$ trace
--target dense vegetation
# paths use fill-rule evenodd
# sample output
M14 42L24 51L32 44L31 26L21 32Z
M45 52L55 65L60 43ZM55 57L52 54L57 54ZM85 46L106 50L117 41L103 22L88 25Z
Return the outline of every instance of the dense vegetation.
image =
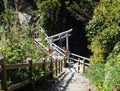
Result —
M39 26L45 27L44 28L48 34L49 35L64 31L68 29L73 28L74 30L72 33L70 44L71 51L84 55L85 56L87 51L86 50L87 44L89 49L92 53L91 58L91 66L87 73L88 77L90 78L93 83L93 84L97 86L99 90L104 91L113 91L114 88L118 85L120 85L120 78L119 80L120 74L120 6L119 8L120 1L118 0L63 0L20 0L22 1L16 0L1 0L0 3L0 54L4 55L7 63L20 63L28 57L32 57L34 61L38 61L41 58L46 56L40 47L34 44L33 39L32 33L35 31L39 30ZM26 13L32 17L29 21L23 22L22 25L19 21L18 16L19 12ZM43 35L38 36L43 39L43 42L45 42L44 39L45 39ZM42 73L41 68L38 72ZM87 36L88 42L86 39ZM20 76L20 74L17 75ZM81 48L80 50L78 49Z
M116 86L120 84L120 78L119 80L120 74L120 21L119 23L120 15L120 9L119 4L120 2L117 0L113 0L109 1L101 0L101 1L95 8L93 17L88 24L86 28L87 30L87 36L90 43L89 47L90 49L93 53L92 57L91 55L92 63L91 61L92 65L91 68L88 73L89 73L88 75L92 81L100 90L105 91L113 91L113 90Z
M7 2L4 1L4 9L2 13L1 11L0 18L0 51L0 55L3 55L5 58L5 63L13 64L16 63L26 63L26 58L31 57L33 60L33 62L38 62L42 61L41 58L46 57L46 55L42 49L37 45L36 45L33 40L34 34L33 36L33 31L39 30L39 20L33 21L32 20L28 21L24 21L21 23L20 24L20 20L18 16L19 14L19 12L15 10L15 9L11 7L7 7ZM29 78L29 71L26 69L16 69L18 70L8 71L7 74L9 74L8 79L8 85L10 85L18 82L23 81ZM33 74L33 78L35 81L37 77L42 77L44 73L43 74L43 70L39 67L36 67L35 70L35 74ZM43 43L45 42L45 38L44 36L40 34L39 36L41 37ZM36 75L37 73L37 76Z
M84 56L89 56L90 52L89 52L87 47L86 47L88 43L86 40L85 34L85 24L91 19L94 6L95 7L96 2L91 0L59 0L45 0L37 3L38 11L41 15L40 20L41 26L43 26L46 31L49 34L47 35L52 35L69 29L73 28L73 30L72 34L70 38L70 51ZM65 41L63 39L63 45L65 45ZM80 50L77 49L79 46ZM74 43L71 41L75 41ZM86 51L87 53L83 52ZM76 47L73 47L74 46Z

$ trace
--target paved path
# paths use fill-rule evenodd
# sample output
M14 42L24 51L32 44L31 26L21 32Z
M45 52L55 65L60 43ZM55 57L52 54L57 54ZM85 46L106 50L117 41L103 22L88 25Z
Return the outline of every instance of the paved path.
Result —
M69 67L64 69L65 71L65 73L58 79L58 83L57 81L56 83L51 86L53 87L45 87L49 89L45 90L36 90L39 91L97 91L99 90L95 90L97 89L91 85L90 81L86 78L84 78L86 77L80 74L82 73L77 73L75 67L74 69L74 65L73 65Z
M58 82L57 83L53 85L53 87L51 91L98 91L91 85L90 81L79 73L77 73L75 69L73 68L75 67L70 67L65 69L65 74L61 77L60 77Z

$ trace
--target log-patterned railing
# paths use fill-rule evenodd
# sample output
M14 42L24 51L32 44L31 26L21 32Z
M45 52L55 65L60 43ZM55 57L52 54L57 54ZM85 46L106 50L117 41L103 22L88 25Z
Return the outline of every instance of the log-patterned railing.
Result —
M83 72L85 72L85 68L86 66L90 66L90 59L87 58L76 54L72 53L68 51L66 56L66 51L61 48L54 43L52 41L52 44L48 38L59 37L57 39L59 40L60 39L59 36L60 34L64 34L64 32L57 34L53 36L49 37L48 36L42 28L41 26L40 30L42 34L43 33L45 36L49 45L51 45L54 50L55 50L60 54L65 57L66 57L66 60L69 61L70 60L78 62L78 71L80 71L80 65L84 65L83 66L82 70L83 68ZM73 30L71 29L67 31L68 33ZM66 62L66 61L65 60L65 62Z
M85 70L86 65L87 66L90 66L90 59L87 58L73 53L71 53L69 54L70 58L69 56L70 60L74 61L78 63L78 72L80 72L80 65L84 66L83 67L82 69L84 74Z
M22 87L33 82L32 77L33 75L31 74L35 73L33 71L33 67L38 67L36 66L40 67L39 66L43 69L44 73L44 75L48 75L49 74L51 76L58 76L58 73L59 75L62 71L63 73L63 65L64 67L66 63L66 59L67 61L69 60L74 61L78 63L78 72L79 72L81 68L80 68L82 64L83 73L84 71L85 73L85 68L86 66L90 66L89 61L90 63L90 59L86 58L87 57L80 56L76 54L68 52L68 55L66 55L66 51L61 48L54 43L51 44L53 48L54 49L60 54L61 54L62 57L63 55L63 60L60 60L58 57L57 60L52 60L52 58L51 56L49 61L46 61L44 58L43 62L39 63L33 63L31 58L27 58L27 63L11 64L6 64L4 60L4 57L2 56L0 56L0 78L1 82L0 91L13 91ZM10 86L8 86L7 80L8 82L7 75L7 71L11 70L11 71L16 69L20 69L18 68L25 69L27 68L28 69L30 73L29 74L30 79L25 81L14 84ZM43 44L38 41L40 40L35 39L34 42L39 44L43 49L45 52L46 53L49 55L49 54L48 50L50 49L46 49L46 48ZM49 71L46 71L46 68L48 64L49 66ZM46 33L41 29L42 31L42 33L44 33L46 37L48 37ZM50 44L49 40L47 38L48 43L49 44Z
M52 76L58 76L58 74L59 74L63 71L63 67L64 61L62 60L52 61L54 60L47 61L44 59L43 58L43 62L37 63L33 63L31 58L27 58L27 63L11 64L6 64L4 60L4 57L2 56L0 56L0 79L1 81L0 86L1 84L0 89L0 91L13 91L18 89L24 86L33 82L32 77L33 71L33 67L39 66L42 67L43 71L44 71L44 75L48 75L48 74ZM29 74L30 79L25 81L14 84L10 86L8 86L7 80L8 82L7 75L8 77L7 72L8 71L18 69L20 68L25 69L27 68L28 69L30 73ZM49 71L46 71L46 66L47 65L49 65L49 68L48 67Z

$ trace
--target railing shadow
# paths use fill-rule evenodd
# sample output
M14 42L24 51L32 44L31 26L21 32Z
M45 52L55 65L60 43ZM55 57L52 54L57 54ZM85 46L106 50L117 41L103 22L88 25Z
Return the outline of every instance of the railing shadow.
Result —
M74 67L74 63L70 63L68 68L70 72L77 72L76 67Z
M51 91L66 91L68 86L69 86L69 85L71 81L74 76L75 73L71 73L70 78L69 76L69 80L68 78L66 82L65 81L64 83L65 79L69 73L68 73L66 74L65 74L63 78L55 84L53 85Z

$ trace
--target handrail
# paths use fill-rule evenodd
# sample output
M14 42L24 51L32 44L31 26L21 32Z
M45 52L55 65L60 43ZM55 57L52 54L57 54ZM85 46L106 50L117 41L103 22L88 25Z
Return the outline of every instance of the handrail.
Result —
M25 68L29 66L29 64L27 63L20 63L18 64L6 64L6 70L12 70L20 68Z
M48 43L50 42L47 38L48 36L45 32L42 27L40 27L40 31L44 34Z
M6 64L6 70L12 70L20 68L25 68L30 66L30 64L28 63L19 63L17 64ZM40 66L44 64L43 62L39 62L35 63L32 63L32 66ZM50 62L46 62L46 64L50 64ZM54 64L54 61L53 62Z
M42 48L42 49L45 53L49 54L48 51L48 49L41 43L35 39L34 38L34 42L39 44Z
M85 62L86 59L88 62L90 62L90 59L73 53L70 53L70 55L74 56L74 57L70 57L70 59L80 63L79 62L83 64L84 63L86 66L90 66L90 63ZM74 57L77 57L77 58L74 58ZM85 62L85 63L84 62Z
M42 27L40 27L40 30L47 38L48 36L45 32Z
M59 38L60 37L62 37L60 36L65 37L67 33L69 37L69 34L68 33L72 31L72 29L59 33L52 36L48 36L42 28L43 27L39 27L41 28L40 32L41 30L42 34L43 32L46 37L47 42L52 45L53 49L54 49L63 56L67 56L65 55L65 51L54 43L52 42L51 44L50 40L52 39L54 40L51 41L55 41L61 38ZM68 54L70 55L70 58L71 59L77 61L79 59L88 60L86 61L90 61L91 60L87 58L73 53ZM88 63L84 63L89 66L91 64ZM53 39L53 38L57 37L58 37L57 39ZM73 58L74 57L77 57L78 59L74 58ZM65 36L62 36L63 34ZM81 63L83 62L81 61L80 61ZM72 56L74 56L72 57L71 57Z
M52 43L53 45L61 51L63 52L65 51L54 43Z
M48 36L42 28L41 28L40 32L41 30L42 34L43 32L46 37L46 39L49 44L49 46L50 44L52 48L56 51L63 56L67 56L68 57L66 57L68 61L69 59L74 61L78 62L78 66L80 66L81 63L83 66L83 73L85 70L85 66L90 66L90 62L89 64L90 60L91 59L78 55L73 53L69 53L66 55L65 50L64 50L58 46L54 43L53 42L58 40L61 39L62 39L67 36L70 36L69 32L73 31L72 30L72 29L59 33L51 36ZM79 67L78 68L79 70Z
M25 63L11 64L6 64L4 61L4 57L1 57L0 55L0 64L1 68L0 68L2 71L0 72L1 76L0 74L1 78L0 76L1 79L0 80L2 81L1 86L0 90L1 89L5 91L10 91L18 89L30 83L32 83L32 73L35 71L32 71L33 67L40 66L43 70L45 75L51 74L51 76L56 75L57 77L59 72L59 74L64 70L62 70L64 65L62 64L64 63L63 60L65 59L54 61L52 59L48 61L47 62L44 58L43 62L33 63L31 58L27 58L27 60L25 60L29 63ZM30 76L29 74L30 79L28 81L28 79L25 81L14 84L10 86L8 86L7 81L7 71L9 70L13 70L18 69L21 68L26 68L30 71L27 72L30 72ZM46 65L49 65L49 69L48 67L46 71Z
M70 53L70 55L80 58L90 61L91 60L87 58L73 53Z
M63 49L58 46L54 43L52 43L54 49L63 56L65 56L64 51Z
M26 85L26 84L30 84L32 82L30 80L26 80L26 81L21 82L13 85L9 87L8 86L8 91L13 91L22 87Z
M45 32L42 27L40 27L40 30L44 34L49 45L52 45L53 49L55 49L58 53L61 54L62 56L65 56L65 53L64 50L55 44L55 43L52 43L50 42L50 38L57 37L57 36L62 34L62 35L66 33L68 33L72 31L72 29L63 32L49 37ZM42 46L44 49L47 50L43 45L40 44L40 46ZM37 40L38 44L40 43ZM68 36L70 36L69 34ZM47 53L48 55L49 53ZM64 36L63 36L64 37ZM48 52L48 51L47 51Z

